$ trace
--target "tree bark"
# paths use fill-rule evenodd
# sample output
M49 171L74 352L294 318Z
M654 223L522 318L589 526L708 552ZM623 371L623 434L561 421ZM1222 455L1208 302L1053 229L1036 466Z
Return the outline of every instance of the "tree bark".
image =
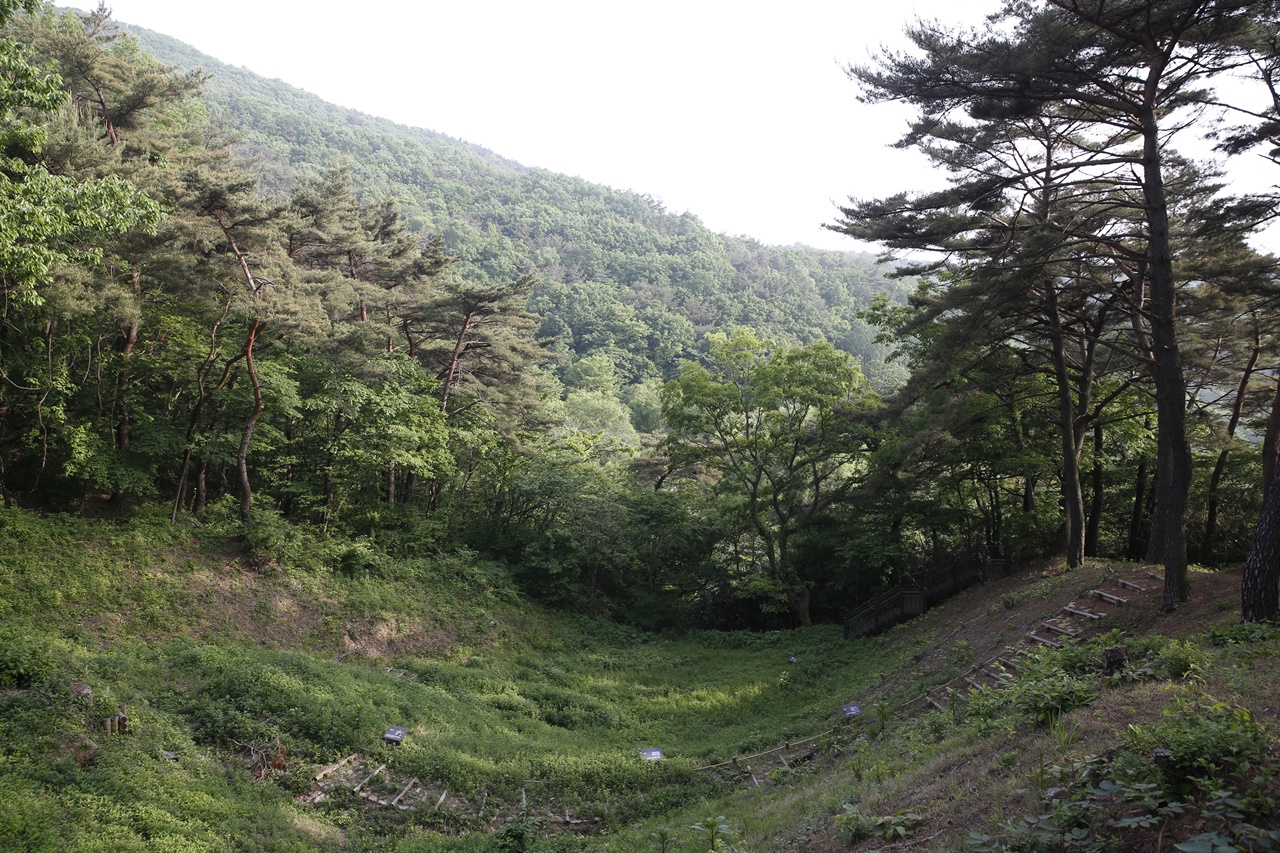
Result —
M1157 443L1157 456L1151 484L1151 493L1148 499L1151 505L1147 544L1144 561L1149 564L1163 563L1165 541L1164 537L1165 521L1165 511L1161 482L1168 480L1167 465L1167 450Z
M247 370L254 397L254 407L246 420L236 458L241 499L240 506L241 521L247 523L250 519L252 491L247 468L247 457L253 433L263 408L263 400L260 382L254 364L253 353L257 337L267 324L255 318L250 325L243 355L246 361Z
M1103 427L1100 421L1095 421L1093 427L1093 444L1094 458L1091 473L1091 498L1084 545L1084 556L1089 557L1097 557L1099 552L1099 538L1104 499L1102 454L1103 450Z
M1280 454L1280 378L1277 379L1277 386L1264 437L1262 455L1262 465L1264 490L1268 488L1274 474Z
M1155 106L1166 62L1154 56L1147 80L1143 106L1138 116L1143 138L1143 187L1148 228L1147 265L1153 310L1150 317L1153 354L1152 370L1157 406L1157 441L1163 457L1158 479L1159 499L1163 524L1161 534L1165 580L1162 609L1168 613L1188 597L1187 572L1186 524L1193 465L1186 423L1186 389L1181 363L1176 330L1176 293L1172 262L1167 201L1164 187L1158 122Z
M1082 564L1085 550L1084 545L1085 520L1083 496L1080 479L1079 448L1076 438L1076 422L1071 383L1056 293L1053 282L1045 284L1045 309L1050 326L1051 355L1057 391L1058 409L1057 420L1059 431L1062 467L1061 486L1065 555L1068 566L1074 568Z
M1258 524L1252 535L1244 567L1241 589L1241 614L1243 622L1259 622L1273 619L1280 614L1280 509L1280 477L1273 477L1265 490L1264 501Z
M811 604L811 594L807 586L800 584L798 588L794 588L789 595L789 605L796 620L800 627L812 627Z
M1147 461L1145 457L1139 460L1137 473L1135 478L1134 495L1130 521L1127 554L1130 559L1136 560L1143 556L1145 548L1142 539L1142 521L1146 505Z

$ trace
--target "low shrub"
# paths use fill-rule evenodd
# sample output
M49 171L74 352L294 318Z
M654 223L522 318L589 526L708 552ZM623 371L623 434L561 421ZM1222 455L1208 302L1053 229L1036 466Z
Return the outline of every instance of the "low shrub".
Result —
M54 648L52 639L27 627L17 625L0 627L0 687L26 689L55 675L63 666L62 657Z
M1240 773L1246 773L1267 755L1270 735L1248 709L1222 702L1208 695L1190 696L1178 694L1158 722L1145 725L1131 725L1125 733L1125 744L1136 753L1150 757L1169 783L1182 784L1194 778L1218 780Z

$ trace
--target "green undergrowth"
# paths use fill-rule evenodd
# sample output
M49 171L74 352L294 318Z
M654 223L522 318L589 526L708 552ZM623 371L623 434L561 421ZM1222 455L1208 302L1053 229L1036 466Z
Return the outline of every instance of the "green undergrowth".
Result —
M1217 624L1175 639L1139 630L1136 614L1116 630L1058 648L1026 651L1006 688L958 693L945 711L923 714L907 701L988 656L980 631L956 636L957 625L991 623L999 634L1011 614L1048 615L1086 579L1055 571L992 596L972 591L880 637L845 643L835 626L762 634L701 632L669 637L537 608L522 599L504 571L466 554L400 554L370 542L306 539L274 518L248 531L215 522L174 528L160 512L114 524L4 510L0 520L0 850L663 851L871 850L893 844L948 850L1143 850L1154 837L1185 852L1279 849L1274 709L1280 700L1280 632L1273 627ZM377 806L351 792L356 775L323 789L315 774L355 752L361 777L386 764L385 797L416 777L423 788L408 810ZM786 761L754 754L803 739ZM104 727L124 706L129 733L110 734ZM392 724L409 730L399 747L380 739ZM841 704L860 702L861 716L844 717ZM645 748L662 749L661 763L641 759Z
M838 635L829 628L761 638L708 655L706 646L695 640L655 640L582 626L555 651L514 655L474 654L460 661L398 660L403 677L372 665L315 658L306 654L186 639L115 644L105 649L32 625L5 627L0 670L6 800L15 807L0 823L0 838L19 839L35 848L111 849L94 839L155 842L157 849L218 849L224 844L255 850L222 827L244 825L273 845L312 843L296 837L301 816L335 834L369 843L381 833L409 834L417 814L398 820L340 797L318 807L300 806L292 799L311 790L316 769L357 751L403 780L415 776L465 802L456 815L430 814L433 843L464 845L449 830L483 828L478 805L507 810L523 804L607 830L714 795L727 785L720 777L695 771L699 764L774 746L781 739L798 739L832 724L841 702L870 676L855 661L841 660ZM283 762L256 784L242 763L257 749L277 746ZM126 704L132 734L105 735L100 722ZM393 724L410 730L400 746L383 745L379 736ZM641 760L642 748L661 747L667 759L658 763ZM92 699L76 695L77 683L93 689ZM813 664L789 664L789 655Z
M857 737L826 779L846 795L836 810L814 798L815 810L831 809L828 827L852 849L870 849L887 840L928 838L932 849L995 851L1174 849L1195 853L1280 849L1280 754L1271 695L1252 688L1258 672L1271 673L1280 657L1275 631L1269 627L1232 626L1180 639L1111 632L1057 649L1038 648L1023 654L1007 688L957 693L946 710L899 719L886 730Z
M739 779L740 788L717 799L646 820L612 835L600 848L613 852L659 848L645 839L664 837L667 851L701 850L691 825L706 814L722 815L733 832L733 848L740 851L877 850L892 845L931 850L1176 850L1198 853L1280 849L1280 748L1274 710L1280 697L1280 631L1273 626L1223 624L1179 637L1117 629L1056 648L1032 648L1020 657L1005 689L958 691L944 710L922 713L895 702L878 702L828 736L814 761L784 769L756 770L760 786ZM894 642L905 650L916 636L929 636L936 612L902 630Z
M0 603L0 848L33 850L494 849L497 844L583 850L628 825L733 793L737 782L696 768L827 730L840 719L840 706L894 668L893 656L861 654L878 644L842 642L834 625L781 634L711 633L661 638L609 622L546 613L520 601L499 570L456 555L369 558L353 573L342 562L352 543L312 543L306 560L239 559L226 530L178 528L144 514L121 526L9 510L0 514L0 535L7 544ZM314 803L317 770L354 753L403 782L413 777L448 799L440 808L381 809L339 788ZM384 656L370 656L350 634L355 626L397 625L403 635L414 620L433 641L408 638ZM291 615L320 633L309 639L272 624ZM103 727L124 706L130 733L110 734ZM380 737L391 724L409 729L402 745L386 745ZM254 599L288 595L288 614ZM643 761L644 748L660 748L666 760Z

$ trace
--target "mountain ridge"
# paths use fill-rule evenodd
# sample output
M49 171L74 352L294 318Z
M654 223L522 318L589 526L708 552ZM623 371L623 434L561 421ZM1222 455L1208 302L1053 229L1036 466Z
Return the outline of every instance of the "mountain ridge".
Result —
M825 339L858 357L877 387L890 388L904 376L896 365L884 366L885 350L875 342L875 331L856 315L881 293L901 302L912 283L890 279L888 269L868 253L767 245L753 238L714 233L692 212L672 213L653 197L522 164L475 143L337 105L293 85L224 63L174 38L139 27L121 25L164 65L208 71L203 100L214 123L240 138L241 154L257 162L266 192L283 196L302 178L341 167L349 168L358 194L368 201L391 196L402 209L410 229L426 237L442 235L459 275L469 280L504 282L529 273L540 280L530 307L548 320L541 334L565 340L563 368L602 349L616 360L625 381L671 376L679 359L694 356L705 331L747 325L790 344ZM586 302L595 309L591 318L562 308ZM651 344L659 337L669 338L663 348ZM636 327L619 333L619 324Z

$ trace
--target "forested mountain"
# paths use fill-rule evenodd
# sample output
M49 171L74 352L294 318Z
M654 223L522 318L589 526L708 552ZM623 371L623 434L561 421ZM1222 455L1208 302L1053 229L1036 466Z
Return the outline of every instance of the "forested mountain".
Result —
M692 213L672 214L648 194L618 190L510 161L482 148L429 130L411 128L333 105L293 87L226 64L159 33L131 27L143 47L169 66L205 70L204 97L212 122L239 135L241 151L260 159L266 190L287 194L299 180L341 166L349 169L359 199L394 198L413 233L442 236L460 277L481 281L503 281L528 274L537 278L529 308L543 318L540 335L556 338L562 375L576 357L604 353L614 359L624 384L650 377L672 378L679 358L692 355L703 332L743 325L792 344L826 340L862 359L864 369L880 388L893 387L905 377L900 367L886 366L872 330L855 315L879 293L904 293L904 285L886 278L885 269L864 253L769 247L749 238L713 234Z
M866 256L776 248L714 233L650 199L515 164L474 146L339 109L151 34L124 35L107 12L60 13L39 0L0 0L0 767L0 846L39 850L118 845L195 849L493 850L689 849L668 827L697 832L697 849L730 849L725 813L753 820L752 850L876 844L869 836L995 850L1073 846L1271 849L1280 792L1274 733L1253 717L1276 707L1274 624L1215 625L1216 652L1197 644L1196 631L1237 616L1221 590L1237 585L1244 624L1280 616L1280 262L1249 242L1280 206L1274 187L1228 193L1217 169L1227 156L1255 150L1280 161L1280 3L1257 0L1011 0L979 30L922 21L908 30L912 47L849 70L865 102L905 102L916 111L908 137L948 180L943 190L848 201L835 227L903 254L910 296ZM1012 574L881 637L842 644L835 622L860 605L879 629L1004 564ZM1195 128L1216 133L1216 162L1192 163L1173 144ZM1226 74L1264 99L1251 110L1214 91ZM1178 640L1125 636L1156 623ZM1240 581L1206 575L1244 561ZM1104 620L1097 600L1127 605Z
M904 292L869 255L776 248L712 233L691 214L670 214L649 197L521 166L471 145L334 107L295 89L228 67L157 34L128 35L103 8L85 16L26 1L7 27L19 75L7 102L30 126L10 142L9 190L28 193L47 183L103 200L97 212L45 233L21 217L6 225L26 254L6 267L0 423L0 488L9 504L85 509L161 500L174 521L233 512L257 558L270 562L281 524L350 543L335 559L344 572L373 571L382 556L463 551L505 567L529 594L596 614L623 614L640 624L780 625L834 617L845 604L885 583L899 559L850 549L837 510L869 472L869 427L845 419L877 408L877 392L902 384L904 368L885 364L873 329L858 313ZM859 513L873 541L882 525Z
M377 563L378 555L470 550L511 570L525 590L546 600L653 625L801 625L827 617L957 551L1014 560L1063 552L1072 567L1105 552L1167 562L1169 609L1184 595L1187 562L1222 563L1244 557L1261 505L1256 474L1269 470L1280 425L1275 389L1274 261L1246 241L1276 208L1270 194L1227 196L1213 167L1181 158L1154 117L1161 112L1197 119L1198 91L1133 85L1174 65L1205 81L1242 57L1269 68L1248 2L1213 9L1187 0L1198 24L1187 31L1150 19L1118 35L1081 9L1006 10L1017 36L992 36L991 53L1036 59L1039 27L1079 66L1104 42L1112 64L1035 88L1017 67L969 67L968 34L912 33L927 65L889 55L853 74L870 100L903 100L920 110L907 144L920 146L952 183L940 192L850 202L839 229L910 254L921 282L909 302L868 256L773 247L709 232L692 214L670 215L653 199L518 165L475 146L361 115L213 60L154 33L123 37L105 9L83 16L39 7L9 22L21 84L10 93L9 192L49 215L26 220L22 203L10 206L0 418L0 485L9 501L50 507L162 499L178 520L234 510L251 541L276 522L351 540L347 570ZM1245 150L1275 134L1266 122L1224 132L1225 148ZM900 357L885 367L877 331ZM1269 435L1261 460L1247 435Z

